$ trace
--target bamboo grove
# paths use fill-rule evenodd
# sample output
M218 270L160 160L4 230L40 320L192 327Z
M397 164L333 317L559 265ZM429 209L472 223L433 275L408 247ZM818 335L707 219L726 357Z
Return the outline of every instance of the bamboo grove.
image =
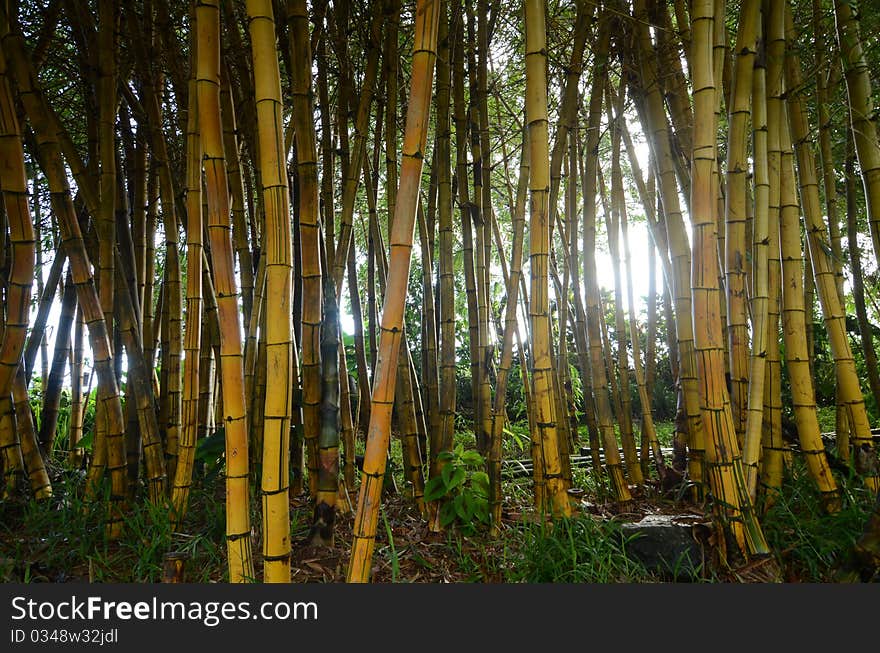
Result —
M4 307L0 351L0 443L4 496L51 497L53 463L60 451L85 474L86 499L106 503L106 538L120 537L130 505L150 501L183 527L203 443L222 440L228 580L291 581L291 499L306 495L314 511L308 544L333 546L339 512L354 511L348 581L369 581L392 440L398 441L406 495L427 532L447 529L452 508L436 489L449 482L454 439L466 430L485 470L490 531L501 536L505 501L502 468L514 387L529 425L533 508L553 520L579 510L571 463L582 446L598 486L623 509L650 486L678 493L713 514L721 560L736 568L771 553L761 526L795 453L802 458L827 512L839 511L842 495L834 469L848 468L874 493L880 486L871 422L880 405L876 341L878 257L880 253L880 143L877 130L877 16L846 0L624 0L506 3L495 0L380 0L0 1L0 266ZM837 415L835 449L826 451L817 416L818 333L824 335ZM880 559L880 502L855 548L872 565ZM675 429L671 452L657 440L657 395L671 395ZM640 273L650 277L642 313L633 289ZM28 395L35 383L42 389L38 425ZM57 420L63 393L70 397L70 420ZM96 397L93 420L84 421L92 388Z

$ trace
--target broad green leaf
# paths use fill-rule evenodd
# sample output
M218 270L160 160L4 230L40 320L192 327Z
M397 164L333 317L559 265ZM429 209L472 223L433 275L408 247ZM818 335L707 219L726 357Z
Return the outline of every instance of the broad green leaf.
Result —
M466 472L463 468L450 464L443 468L442 475L447 491L447 492L459 486L466 479Z
M474 492L480 496L488 497L490 484L488 475L485 472L479 471L472 474L470 482Z
M475 498L474 503L474 515L482 522L488 524L490 520L489 509L489 505L487 500L480 498Z
M456 513L463 523L469 522L472 515L468 509L466 496L467 497L470 493L464 492L455 497L453 503Z
M81 448L85 451L91 451L93 444L93 431L89 431L85 436L81 438L77 444L77 448Z
M442 451L437 456L437 460L443 462L450 462L454 460L454 456L452 452L446 451Z
M440 519L441 525L445 527L449 525L455 520L456 516L455 509L452 502L447 502L449 503L444 504L440 511Z
M435 501L446 495L446 486L442 476L437 476L428 481L425 487L424 499L427 501Z
M484 465L484 459L478 452L474 451L465 451L461 456L462 462L467 465L476 467L480 467Z

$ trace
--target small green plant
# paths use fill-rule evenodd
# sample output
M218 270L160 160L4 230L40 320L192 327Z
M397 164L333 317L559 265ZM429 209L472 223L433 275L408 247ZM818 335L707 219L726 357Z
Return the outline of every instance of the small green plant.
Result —
M389 544L392 570L392 582L399 582L400 574L400 562L394 543L393 533L384 508L380 507L380 510Z
M486 462L478 452L464 449L462 445L457 445L452 452L441 452L437 457L443 464L442 473L429 481L425 488L425 500L430 501L444 500L440 512L440 521L444 527L456 522L464 534L473 534L481 523L486 525L490 522L488 501L489 485L489 478L483 469Z

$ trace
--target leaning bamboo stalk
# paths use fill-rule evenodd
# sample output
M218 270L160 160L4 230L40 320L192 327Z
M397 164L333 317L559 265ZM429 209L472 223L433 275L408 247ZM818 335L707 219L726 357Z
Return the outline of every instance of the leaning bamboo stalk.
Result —
M825 205L829 228L838 292L842 297L844 290L843 257L841 245L840 223L838 210L837 185L834 157L832 151L832 124L828 103L829 90L835 82L834 77L839 76L840 60L835 57L829 58L821 13L820 0L813 0L813 21L816 62L815 80L816 84L815 98L819 132L819 152ZM810 347L811 359L813 359L812 316L813 302L807 302L808 310L808 343ZM805 274L805 293L815 294L810 287L813 283L811 269L809 274Z
M117 379L113 365L109 337L96 290L89 260L74 208L57 134L52 132L46 106L34 92L36 82L27 66L20 34L8 33L5 10L0 4L0 31L4 54L11 54L11 60L7 59L15 76L25 110L33 127L40 152L40 162L49 184L53 209L58 217L62 245L67 253L74 283L87 327L94 358L94 368L98 376L98 401L106 416L103 423L106 428L105 442L96 441L99 453L102 448L107 454L106 459L93 464L92 481L103 477L104 465L111 476L111 509L107 521L108 535L114 539L122 533L122 505L126 490L125 475L124 422ZM93 492L97 489L92 482L89 486Z
M737 32L736 57L732 83L732 96L728 104L729 127L725 181L725 232L724 271L726 284L727 322L732 412L737 435L742 439L746 429L749 379L748 370L748 347L749 343L746 304L746 279L747 259L746 255L747 191L748 163L747 159L748 125L751 114L751 93L761 0L747 0L741 7Z
M399 190L390 240L391 252L385 305L382 314L382 333L372 399L371 419L354 528L354 537L347 578L350 583L368 581L374 544L382 482L390 433L390 419L402 332L401 328L412 246L424 149L426 144L432 82L436 53L439 12L438 3L428 0L418 0L416 9L415 40L413 47L411 84L402 152Z
M12 383L12 396L15 412L16 426L20 439L21 454L31 491L36 499L45 499L52 496L52 487L37 439L37 435L29 401L23 366L19 366Z
M699 495L704 483L704 464L705 448L704 427L700 411L692 313L692 299L690 282L691 264L691 251L682 213L676 181L674 160L662 97L659 91L657 63L654 57L647 25L638 21L636 25L639 46L638 53L642 68L643 101L639 116L646 131L655 166L662 205L672 274L671 285L675 310L676 337L679 354L679 380L687 422L688 442L688 467L690 480L697 484L696 490ZM644 15L645 0L635 0L634 16ZM714 115L714 94L712 109Z
M24 349L23 357L26 373L26 378L30 379L33 373L37 352L42 347L41 343L46 341L45 332L49 316L58 288L59 281L61 280L66 256L62 248L58 248L56 252L40 297L36 316L30 330L31 334Z
M231 196L232 223L234 247L238 258L242 301L242 315L245 320L250 316L259 297L255 286L260 282L255 277L257 273L254 268L254 258L249 245L247 235L248 230L242 176L240 152L235 110L230 89L228 64L221 71L221 109L223 125L224 149L227 155L227 172ZM261 178L262 170L257 168L255 175L264 184ZM262 240L261 245L266 246Z
M76 308L76 292L68 271L63 291L51 369L47 383L43 388L43 407L41 413L41 420L39 428L38 439L42 448L47 454L51 454L54 448L60 403L63 378L70 351L71 328L74 320Z
M341 289L347 263L348 251L351 246L354 206L366 148L367 128L371 105L375 89L378 64L379 34L382 17L382 2L374 2L371 11L370 38L365 71L355 119L355 136L351 159L344 182L342 198L342 207L339 219L340 229L335 251L331 254L328 247L328 258L332 263L332 272L338 301L341 296Z
M517 314L518 296L523 254L523 237L525 221L525 204L527 187L529 176L529 164L526 134L524 129L520 168L516 199L512 214L513 225L513 238L511 249L510 273L507 280L507 301L505 309L504 328L502 339L502 346L491 416L490 446L488 459L489 481L489 503L493 534L498 535L500 531L502 499L501 474L502 438L507 397L507 384L513 361L514 333L517 327Z
M716 512L722 531L733 538L726 553L734 557L738 554L747 559L749 554L767 554L768 548L745 487L741 456L724 383L724 350L720 317L720 295L718 285L718 266L716 242L715 193L713 170L716 154L715 127L715 91L717 82L714 77L712 59L713 28L715 21L713 0L701 0L693 2L691 18L692 41L691 66L694 89L694 146L691 170L691 202L694 239L692 265L692 283L695 347L700 385L700 406L706 431L706 468L710 489L716 501Z
M420 513L425 514L424 500L423 451L420 435L424 430L418 393L416 375L410 373L411 356L405 335L401 339L401 351L398 360L398 370L394 400L394 410L398 417L401 436L401 444L404 474L411 486L412 498ZM368 200L373 237L379 254L377 264L379 287L383 293L387 287L388 266L385 257L385 246L376 216L376 194L372 179L369 174L369 164L365 162L365 188Z
M875 257L880 261L880 146L876 124L876 112L872 97L871 79L861 37L859 9L850 1L835 0L834 5L838 47L844 63L845 80L849 100L848 105L858 160L862 173L869 222Z
M206 185L208 234L213 257L215 283L220 324L221 367L224 421L226 432L226 512L227 516L226 533L230 582L244 582L254 576L250 534L248 449L239 318L237 303L238 294L234 275L232 245L230 237L230 209L220 119L219 78L220 43L219 8L217 0L202 0L196 7L198 38L197 83L199 121L202 137Z
M810 129L804 99L799 93L786 93L787 105L792 140L795 145L799 187L814 276L837 374L840 401L846 406L854 443L860 450L856 458L857 470L865 476L867 484L875 491L880 487L877 465L870 462L876 457L870 432L870 426L850 344L846 333L845 312L836 288L833 269L825 242L826 234L819 199L818 179ZM799 58L793 50L787 49L785 60L785 78L788 89L800 89L803 84ZM789 11L785 11L784 28L771 35L784 43L795 35Z
M0 397L10 393L14 376L22 358L28 324L31 293L35 271L35 236L27 198L28 194L26 173L20 126L8 76L6 58L0 53L0 192L9 232L8 242L11 258L6 284L5 311L2 334L0 338ZM35 335L34 343L42 339L43 330Z
M128 369L127 391L129 399L136 410L138 427L141 437L147 488L150 501L157 505L163 505L167 495L167 475L163 447L156 418L156 403L151 382L151 368L145 360L132 296L124 284L120 284L116 294L118 326L127 355ZM121 270L123 266L122 255L116 250L116 268Z
M24 473L24 468L19 433L16 427L14 408L10 394L0 398L0 461L2 461L3 482L0 495L4 499L11 497L19 487Z
M118 5L112 0L99 0L98 4L96 93L98 114L98 162L100 173L98 180L99 202L97 214L93 214L95 229L98 236L98 254L94 262L96 266L96 281L105 321L111 331L113 322L115 277L114 270L114 250L116 238L115 219L115 204L117 191L116 146L116 123L118 106L117 71L117 45L120 11Z
M755 501L761 448L762 427L764 416L764 390L767 354L769 294L769 262L768 258L770 182L768 164L768 145L765 53L762 45L754 61L755 68L752 78L752 106L751 110L754 192L754 212L752 234L751 312L753 331L749 362L749 378L747 404L746 427L743 439L743 464L749 496Z
M782 153L780 182L781 188L780 223L780 256L782 263L783 325L786 365L789 375L792 401L801 447L808 469L822 496L826 509L833 513L839 510L840 504L838 489L827 461L821 437L816 409L814 383L810 371L806 334L801 239L799 216L791 144L787 131L784 127L780 132Z
M42 245L36 248L36 265L34 269L37 285L36 297L42 297L44 289L43 278L43 222L42 210L40 206L40 192L39 175L34 175L33 187L34 209L34 240ZM39 344L35 340L34 345L40 349L40 379L42 383L41 387L45 388L49 381L49 341L44 330L37 335ZM25 378L30 384L31 376L30 372L33 368L33 361L30 369L25 366Z
M855 157L848 155L845 162L846 210L848 248L851 271L853 300L858 321L860 338L870 388L876 402L880 406L880 375L876 350L865 304L865 287L861 256L862 252L858 242L858 227L857 223L858 211L855 165ZM848 154L852 152L850 146ZM848 140L852 140L851 135Z

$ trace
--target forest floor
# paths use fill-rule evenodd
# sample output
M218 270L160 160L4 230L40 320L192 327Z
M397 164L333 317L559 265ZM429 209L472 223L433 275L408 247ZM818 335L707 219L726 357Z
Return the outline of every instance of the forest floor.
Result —
M707 509L680 496L661 496L654 481L634 491L634 500L622 511L596 483L588 468L573 469L575 486L585 490L573 518L553 525L536 515L532 505L531 480L527 477L506 479L501 534L493 539L484 524L455 520L441 533L430 533L399 479L399 492L386 494L379 519L372 573L373 582L453 583L546 582L737 582L763 580L761 574L719 566L707 527L700 543L706 555L683 573L669 573L647 568L627 547L632 538L620 527L649 515L685 515L699 524ZM210 470L195 480L188 514L181 528L173 531L166 509L143 502L129 508L123 538L109 543L104 537L102 504L83 501L84 472L52 465L53 498L35 503L24 492L0 503L0 582L159 582L166 553L183 554L185 582L221 582L225 581L224 486L219 470ZM833 516L824 512L798 455L787 469L786 482L778 501L766 511L761 522L782 580L789 582L832 582L865 523L873 500L856 479L842 479L844 510ZM312 546L306 542L312 518L307 496L291 499L292 577L293 582L343 582L350 552L353 515L342 498L333 546ZM259 502L254 501L252 518L257 579L261 578Z

